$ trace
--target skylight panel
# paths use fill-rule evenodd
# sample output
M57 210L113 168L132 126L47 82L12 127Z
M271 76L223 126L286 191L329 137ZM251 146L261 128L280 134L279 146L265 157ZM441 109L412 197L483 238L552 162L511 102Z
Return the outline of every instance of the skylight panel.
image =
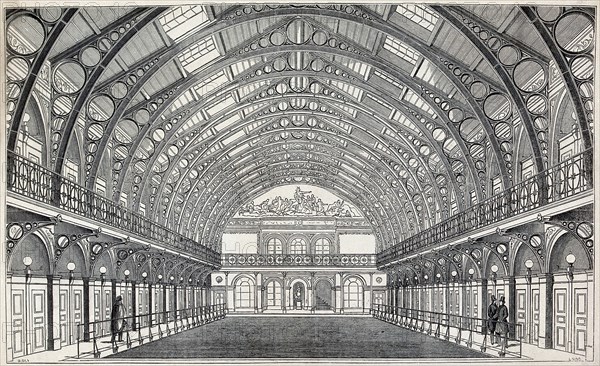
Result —
M345 163L342 163L342 168L347 171L348 171L353 174L359 176L361 175L358 171L353 168Z
M268 84L268 80L262 80L262 81L249 84L246 85L237 89L237 92L241 100L259 88Z
M262 107L268 103L256 103L258 104L253 104L245 108L241 111L242 117L243 118L249 115L253 112Z
M252 59L247 59L236 63L230 66L230 67L233 77L235 77L240 74L244 72L259 62L260 58L254 58Z
M389 110L393 110L393 107L388 103L381 99L376 96L369 93L368 96L371 99L375 101L381 105Z
M374 74L380 78L385 80L391 84L402 90L405 87L396 80L390 77L386 74L376 69L374 70Z
M420 134L420 132L416 126L402 113L400 111L394 110L392 113L391 119L408 128L418 134Z
M180 128L179 133L183 133L193 128L194 127L199 126L203 121L204 123L204 118L200 111L194 115L194 116L190 117L184 125Z
M232 96L228 95L225 99L219 100L214 104L206 109L209 115L213 116L214 115L218 113L223 111L234 104L235 102Z
M330 83L341 90L350 95L358 101L362 99L363 94L363 90L347 83L342 82L334 80L331 80Z
M357 114L357 110L354 108L344 104L337 104L337 107L345 112L349 114L354 118L356 118Z
M214 125L214 129L218 132L219 132L229 127L240 120L239 115L235 114L229 118L221 122L215 126Z
M184 93L172 103L169 109L170 112L172 113L184 106L195 100L191 90L189 90Z
M426 29L430 31L433 31L437 22L440 16L427 7L423 5L417 4L407 4L405 5L397 5L396 12L402 15L407 18Z
M165 32L169 37L175 41L186 37L205 26L209 21L208 17L202 6L182 6L172 8L159 18L159 21Z
M420 56L418 52L409 46L392 37L388 35L385 40L384 47L387 50L391 52L413 65L416 65L417 61Z
M200 98L217 88L229 82L223 71L221 71L214 74L208 78L197 84L193 88L196 93Z
M426 102L418 95L411 90L409 89L406 93L404 97L404 99L422 110L434 118L438 118L436 114L429 104Z
M382 151L386 153L391 155L391 151L386 147L385 146L378 142L376 142L374 146L374 148Z
M337 126L342 129L346 131L349 135L352 131L352 126L346 123L336 120L325 119L327 122Z
M364 79L364 80L368 80L369 73L371 69L371 66L367 64L363 63L359 61L343 57L339 57L341 58L338 58L338 62L343 65L357 73L361 75Z
M192 73L204 65L220 56L212 36L211 36L197 42L188 47L182 52L177 55L177 56L183 67L187 72Z
M244 136L244 132L243 130L239 130L239 131L227 138L222 141L223 145L227 146L228 145L232 142L238 139L243 136Z
M265 123L266 121L264 120L260 120L262 121L256 121L244 127L244 132L248 135L255 129L259 127Z
M230 156L234 156L240 153L250 147L246 142L245 144L243 144L239 145L232 150L231 150L229 154Z

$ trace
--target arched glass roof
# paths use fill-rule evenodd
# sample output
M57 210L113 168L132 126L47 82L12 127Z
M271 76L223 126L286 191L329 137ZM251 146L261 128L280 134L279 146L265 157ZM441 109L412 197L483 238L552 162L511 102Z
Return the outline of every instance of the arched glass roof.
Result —
M589 9L569 7L397 5L269 5L193 5L149 8L115 7L16 9L7 11L7 88L8 148L16 151L22 142L18 134L36 132L42 164L218 251L224 225L250 199L281 185L304 184L326 189L354 204L371 224L381 251L561 161L564 150L558 142L572 135L579 151L592 146L594 21Z

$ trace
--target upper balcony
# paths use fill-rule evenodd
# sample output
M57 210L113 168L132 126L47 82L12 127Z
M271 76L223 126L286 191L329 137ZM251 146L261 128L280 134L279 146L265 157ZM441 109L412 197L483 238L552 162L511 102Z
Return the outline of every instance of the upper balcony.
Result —
M8 150L7 161L8 192L29 198L57 209L62 214L68 213L84 217L98 223L119 229L154 243L159 247L168 248L180 253L189 255L219 269L221 262L220 253L176 232L154 222L149 219L89 190L62 176Z
M543 208L559 204L589 193L593 191L592 177L593 169L593 150L589 149L564 161L557 165L539 173L484 201L470 207L428 229L421 232L377 254L377 266L380 268L406 257L462 237L466 238L475 231L489 226L493 224L501 224L525 214L536 214ZM590 196L589 203L593 202L593 196Z

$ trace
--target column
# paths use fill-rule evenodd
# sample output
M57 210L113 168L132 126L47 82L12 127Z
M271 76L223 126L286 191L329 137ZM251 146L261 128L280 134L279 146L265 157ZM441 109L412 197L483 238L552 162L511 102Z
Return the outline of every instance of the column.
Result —
M89 334L90 326L89 327L90 319L90 307L94 308L93 307L93 303L90 303L90 291L94 291L90 287L90 279L86 277L82 278L83 286L83 322L84 326L83 333L84 331L83 338L84 341L89 341L90 337L90 332ZM93 294L91 296L93 299Z
M308 290L308 305L311 312L312 313L314 312L314 308L315 304L314 298L315 294L314 295L315 277L316 272L311 272L311 277Z
M552 274L540 274L539 278L540 300L540 326L539 331L538 346L542 348L553 348L553 340L552 336L553 332L553 287L554 279Z
M172 310L174 315L174 320L177 320L178 296L177 291L178 291L177 286L176 284L172 284L173 302L172 300L173 308L169 310Z
M287 307L286 302L287 304L286 286L286 282L287 272L282 272L282 283L283 281L282 290L282 312L285 313L287 312Z
M514 276L510 276L506 279L508 283L508 300L507 304L509 316L508 321L514 324L516 323L516 308L517 310L516 301L516 280ZM514 330L516 330L514 325L509 327L509 335L510 339L514 339L516 335Z
M335 274L334 277L334 288L333 286L335 303L334 311L338 313L341 311L340 302L340 293L341 295L340 286L340 281L339 274Z
M60 332L58 324L60 324L59 305L59 293L60 285L59 287L60 276L47 275L47 350L57 350L61 349ZM10 297L10 292L8 294Z
M371 313L371 308L373 308L373 297L374 299L373 290L373 272L370 272L369 275L369 313Z
M225 296L226 308L230 311L235 310L234 305L233 293L230 294L228 277L230 272L228 271L224 271L225 277Z
M258 313L262 306L262 278L262 274L258 272L254 272L255 280L255 300L254 313Z
M340 281L340 313L343 314L344 312L344 291L343 276L343 272L341 272L339 273Z
M479 280L481 284L481 288L479 296L480 296L480 309L479 313L481 319L487 319L487 310L490 299L488 299L488 281L485 277ZM487 322L484 321L482 325L482 330L487 334L488 330L487 329Z
M148 283L147 287L148 291L148 310L150 314L154 313L158 309L155 309L155 307L153 303L153 288L152 283ZM148 321L149 327L153 327L153 316L148 316Z
M137 311L137 301L136 286L136 282L132 280L131 285L131 289L132 293L131 297L132 315L132 330L137 330L137 317L136 319Z

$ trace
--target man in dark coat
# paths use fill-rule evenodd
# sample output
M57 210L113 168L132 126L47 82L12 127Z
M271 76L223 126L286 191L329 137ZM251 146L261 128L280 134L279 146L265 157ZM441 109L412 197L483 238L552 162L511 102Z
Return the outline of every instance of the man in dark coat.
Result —
M122 341L123 331L125 327L125 308L122 302L122 298L119 294L116 298L114 303L112 307L111 318L111 331L112 335L111 342L115 343L115 338L118 334L118 341L120 342Z
M493 294L491 297L491 302L488 308L487 312L488 318L487 323L487 327L490 334L490 343L493 344L495 343L495 337L496 325L498 318L498 307L496 303L496 298Z
M507 318L508 318L508 309L505 305L505 297L501 295L500 301L500 305L497 312L497 322L496 331L499 335L501 346L500 356L505 356L505 350L507 346L507 342L509 330Z

